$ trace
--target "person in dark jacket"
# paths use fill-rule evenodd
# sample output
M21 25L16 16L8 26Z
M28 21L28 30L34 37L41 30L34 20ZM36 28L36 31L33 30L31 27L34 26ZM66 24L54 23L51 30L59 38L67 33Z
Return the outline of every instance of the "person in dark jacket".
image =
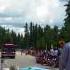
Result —
M59 70L70 70L70 42L69 42L64 45L62 54L60 60L61 58L61 68L60 66Z

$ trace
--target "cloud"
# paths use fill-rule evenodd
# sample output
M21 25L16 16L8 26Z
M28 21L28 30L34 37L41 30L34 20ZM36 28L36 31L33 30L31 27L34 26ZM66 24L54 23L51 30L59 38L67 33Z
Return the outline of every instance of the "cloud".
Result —
M70 1L68 0L59 0L65 2Z
M43 26L45 26L47 24L51 26L58 25L59 27L63 25L65 14L66 14L65 11L66 8L64 7L65 1L55 0L30 0L32 1L28 0L13 0L15 1L11 0L0 0L0 25L8 25L6 26L11 25L13 27L18 28L16 27L20 28L21 27L22 28L23 27L25 22L29 22L28 23L32 21L32 22L37 23Z
M21 17L17 17L19 18L15 17L14 18L12 17L0 17L0 25L3 25L1 24L5 25L9 26L7 25L12 25L16 27L24 27L24 19Z

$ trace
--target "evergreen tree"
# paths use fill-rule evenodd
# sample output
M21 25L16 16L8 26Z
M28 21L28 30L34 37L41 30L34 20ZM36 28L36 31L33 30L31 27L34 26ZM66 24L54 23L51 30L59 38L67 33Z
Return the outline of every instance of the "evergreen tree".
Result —
M59 30L57 26L54 26L53 31L52 37L53 36L52 40L53 42L52 43L54 47L57 47L59 39Z
M47 46L48 50L50 48L51 44L51 38L50 33L51 29L50 26L46 25L46 27L44 27L44 36L45 42L45 46Z
M37 23L34 27L33 25L33 44L34 48L37 48L37 30L38 32Z
M29 48L29 33L28 24L26 22L25 27L25 31L24 42L26 44L23 44L27 47L25 48Z
M33 23L31 21L30 26L30 30L29 28L30 32L29 35L30 33L29 45L31 47L33 47L33 36L34 38L33 34L34 30L33 32Z
M69 3L65 5L67 6L66 12L66 16L64 26L65 27L64 32L64 37L66 41L70 41L70 0L67 2Z

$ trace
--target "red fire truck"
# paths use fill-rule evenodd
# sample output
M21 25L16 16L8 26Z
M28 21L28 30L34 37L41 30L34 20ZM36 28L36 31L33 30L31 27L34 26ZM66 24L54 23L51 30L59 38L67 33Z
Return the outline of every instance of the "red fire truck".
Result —
M16 45L12 44L4 44L2 47L1 54L1 58L15 58L15 49Z

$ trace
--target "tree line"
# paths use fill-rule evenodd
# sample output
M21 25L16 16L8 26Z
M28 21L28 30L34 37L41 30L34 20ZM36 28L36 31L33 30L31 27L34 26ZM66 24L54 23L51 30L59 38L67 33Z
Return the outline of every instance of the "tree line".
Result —
M56 26L53 27L55 28L52 28L48 25L47 25L43 28L39 25L35 24L37 25L35 25L31 22L29 26L26 22L25 29L25 37L24 35L25 46L30 47L38 48L43 49L49 48L52 47L58 47L58 44L60 40L60 37L63 37L65 42L66 42L70 41L70 1L67 1L69 2L65 5L64 6L68 7L66 9L66 13L64 21L64 26L60 29Z
M59 37L63 36L65 41L68 42L66 41L70 41L70 1L67 2L69 3L64 6L68 7L66 9L66 18L64 19L65 23L64 21L64 26L60 29L59 30L58 26L54 26L52 29L49 25L47 25L43 27L41 25L35 24L32 22L31 21L30 26L27 22L25 25L25 33L24 38L22 34L20 35L21 34L15 35L17 34L13 31L10 32L8 28L8 30L3 29L5 28L0 27L0 45L1 45L8 41L9 40L11 40L11 42L18 45L17 48L23 48L21 49L25 48L29 48L32 47L38 49L47 49L48 48L49 49L51 47L58 47Z
M24 38L23 40L23 35L18 34L18 35L13 31L9 31L11 30L7 29L0 27L0 47L4 44L8 42L10 42L18 46L17 47L17 48L21 48L23 46L23 42Z
M40 25L34 24L31 22L29 27L27 23L26 22L25 29L25 34L24 39L25 43L24 43L27 48L31 47L39 49L44 49L48 47L48 48L52 46L51 45L55 46L56 48L58 41L58 39L59 35L58 37L59 30L57 26L54 26L54 28L52 28L48 25L46 25L43 29Z

